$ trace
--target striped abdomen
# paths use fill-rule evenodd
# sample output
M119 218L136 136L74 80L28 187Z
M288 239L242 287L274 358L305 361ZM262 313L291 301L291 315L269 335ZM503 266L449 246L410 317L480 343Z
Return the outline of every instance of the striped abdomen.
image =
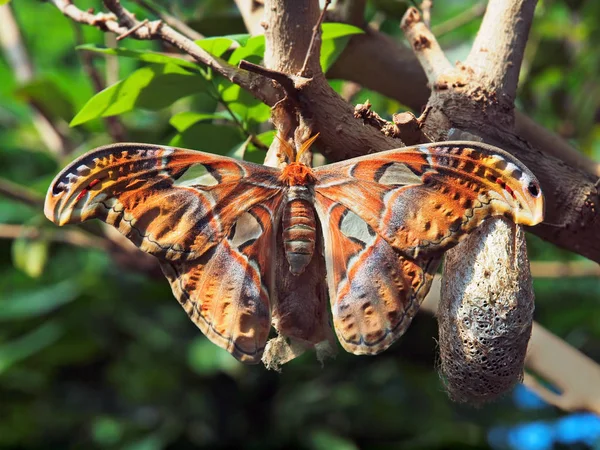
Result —
M290 271L295 275L302 273L311 260L314 252L316 233L316 224L313 205L309 200L310 196L308 189L303 186L294 186L290 188L288 196L288 202L284 209L282 218L283 240L286 257L290 266Z

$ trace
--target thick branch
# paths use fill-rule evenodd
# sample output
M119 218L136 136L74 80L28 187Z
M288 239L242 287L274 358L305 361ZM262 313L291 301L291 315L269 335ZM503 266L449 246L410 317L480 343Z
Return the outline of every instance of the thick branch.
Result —
M320 10L318 1L293 1L280 0L268 2L265 12L265 31L265 53L264 62L267 68L290 74L299 74L308 51L314 26L318 19ZM308 69L308 74L320 74L319 57L311 59ZM319 51L317 48L317 57Z
M516 96L519 74L526 44L534 13L537 0L490 0L477 36L466 62L474 71L482 87L495 91L500 96L499 100L512 104Z
M395 99L414 110L419 111L425 106L430 93L424 72L413 52L405 46L401 46L390 37L371 28L366 28L365 34L354 36L342 54L328 72L328 77L353 81L365 87ZM566 141L559 136L547 130L519 111L516 111L515 132L534 147L540 149L546 154L551 155L578 169L587 171L600 177L600 165L576 150Z
M431 52L431 48L438 49L435 37L421 22L418 13L414 8L409 8L403 20L403 29L407 32L415 53L423 63L433 90L427 106L432 109L424 123L424 131L435 140L444 140L451 127L482 137L484 141L511 152L530 168L539 179L546 199L546 223L551 226L536 226L532 232L555 244L576 252L600 263L600 242L594 237L600 234L600 200L595 175L570 167L532 147L514 133L513 102L507 102L508 97L501 98L501 93L490 90L488 85L482 85L482 79L469 65L458 64L456 68L448 66L444 58ZM423 47L422 42L431 43L427 48Z

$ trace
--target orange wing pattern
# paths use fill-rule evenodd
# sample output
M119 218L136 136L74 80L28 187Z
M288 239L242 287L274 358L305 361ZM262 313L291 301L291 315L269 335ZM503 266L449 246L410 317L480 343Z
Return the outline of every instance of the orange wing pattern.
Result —
M211 341L225 349L242 362L258 363L264 350L271 325L271 305L269 293L274 283L274 266L270 263L275 254L275 237L274 228L275 218L281 202L281 196L276 196L240 215L227 237L197 260L178 262L161 261L161 267L171 284L174 294L193 321Z
M283 188L278 180L279 171L268 167L195 151L141 144L117 144L96 149L80 157L59 173L51 185L46 198L45 213L50 220L58 224L77 223L96 218L114 226L141 249L162 259L174 260L194 260L224 239L240 214L253 206L281 193Z
M358 354L375 354L384 350L406 330L428 291L435 271L443 252L454 246L486 218L505 214L518 224L534 225L543 219L543 200L537 179L518 160L501 150L482 144L470 142L446 142L388 151L314 169L315 178L315 204L323 229L328 282L335 330L342 345L347 351Z
M206 336L244 362L259 363L270 328L270 299L273 283L271 256L275 241L275 231L284 189L278 180L279 170L195 151L140 144L120 144L97 149L75 160L56 177L48 191L45 208L46 217L58 224L76 223L96 218L114 226L141 249L158 257L175 295L191 318Z
M343 205L322 197L316 197L317 212L324 228L324 247L334 328L344 349L355 354L376 354L388 348L408 327L428 291L440 258L429 258L413 260L401 256L362 219Z
M518 224L535 225L543 219L543 198L536 177L518 160L502 150L484 144L469 142L446 142L397 149L313 169L318 180L315 189L316 194L342 204L359 216L395 249L411 259L422 253L429 254L440 253L450 248L487 218L504 214Z

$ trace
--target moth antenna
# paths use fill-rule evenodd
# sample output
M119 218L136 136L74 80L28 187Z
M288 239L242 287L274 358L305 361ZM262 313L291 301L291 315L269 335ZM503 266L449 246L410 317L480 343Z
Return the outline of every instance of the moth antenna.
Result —
M315 141L321 133L318 133L308 139L302 144L300 149L296 156L296 162L299 162L301 157L305 151L307 151Z
M275 136L279 141L281 145L281 147L284 151L285 155L287 156L288 162L290 162L294 161L294 150L290 144L276 133Z

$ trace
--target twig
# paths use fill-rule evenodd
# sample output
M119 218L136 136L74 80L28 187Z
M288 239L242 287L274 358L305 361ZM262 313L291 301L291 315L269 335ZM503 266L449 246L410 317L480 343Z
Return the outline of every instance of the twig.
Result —
M531 263L531 271L534 278L554 278L577 277L600 277L600 265L585 261L571 261L567 262L549 261L537 261Z
M421 9L420 7L422 14L424 23L427 28L431 28L431 11L433 4L433 0L423 0L421 3Z
M261 34L264 31L262 23L263 13L263 7L256 0L234 0L240 12L245 25L249 33L253 35Z
M519 74L527 40L532 21L537 0L515 0L511 1L499 0L490 0L480 28L466 62L475 72L483 87L497 93L508 102L512 103L516 95Z
M80 54L82 65L84 69L91 81L94 89L97 93L101 91L105 88L105 83L99 72L94 65L93 60L94 56L91 52L83 51L78 54ZM113 140L113 141L118 142L126 140L125 130L117 115L103 118L105 124L108 132ZM77 44L81 45L84 43L80 24L73 22ZM107 60L107 62L107 68L109 65Z
M11 199L27 205L39 210L43 209L44 201L43 197L39 196L25 188L8 180L0 178L0 195L4 196Z
M150 20L146 19L142 20L144 21L139 22L130 29L124 33L116 37L116 40L119 41L131 35L141 28L148 25Z
M190 39L195 40L200 40L205 37L200 33L190 27L184 22L173 16L160 11L155 8L144 0L135 0L139 5L143 7L150 12L158 17L164 22L178 31Z
M225 61L210 54L197 45L191 40L160 21L153 21L136 29L130 37L142 40L150 40L159 39L172 45L190 56L200 63L207 66L230 81L241 86L253 94L258 99L271 106L281 99L281 93L266 80L251 73L241 70ZM66 16L77 22L95 27L105 31L110 31L118 35L123 35L139 23L130 12L123 8L119 1L113 0L106 0L105 5L113 13L109 14L103 13L93 14L81 10L68 0L51 0L54 5Z
M434 36L423 22L419 13L416 8L411 7L407 11L404 16L401 23L401 27L412 47L418 60L425 72L429 84L434 87L442 75L453 70L453 68L443 52Z
M24 238L34 240L40 239L64 243L84 248L94 248L106 251L110 250L111 246L110 241L90 234L78 228L74 228L63 230L55 230L51 231L22 225L0 224L0 239L13 239Z
M308 67L310 60L315 58L318 60L320 53L320 49L314 46L319 39L321 31L321 25L324 19L327 9L331 2L331 0L326 0L320 15L316 23L313 28L313 31L308 49L303 63L302 68L299 74L301 76L309 76L308 72Z

